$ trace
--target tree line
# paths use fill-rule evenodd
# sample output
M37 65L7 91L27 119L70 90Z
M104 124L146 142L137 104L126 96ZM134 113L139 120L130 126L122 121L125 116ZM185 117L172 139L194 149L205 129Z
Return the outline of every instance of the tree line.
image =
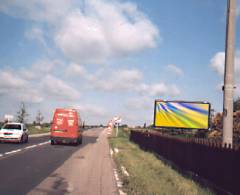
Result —
M27 111L26 106L24 102L21 102L20 107L18 112L17 110L17 121L21 123L25 123L27 122L27 118L29 115ZM37 125L41 125L42 121L43 123L44 117L40 110L39 109L36 115L35 121L33 123Z
M234 100L234 105L233 122L233 131L236 133L240 133L240 97L238 97L238 98ZM220 113L221 112L217 113L213 116L212 121L212 128L218 130L222 130L223 128L223 116L222 112Z

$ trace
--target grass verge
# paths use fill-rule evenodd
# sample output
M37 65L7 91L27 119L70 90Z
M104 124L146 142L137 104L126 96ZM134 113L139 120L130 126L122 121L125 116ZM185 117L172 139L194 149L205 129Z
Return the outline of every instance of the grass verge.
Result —
M118 137L111 137L109 141L112 148L119 148L119 153L114 153L114 158L118 168L123 184L124 190L127 194L132 195L176 195L174 194L183 195L202 195L213 194L210 190L202 187L198 184L192 180L184 177L182 175L165 164L160 160L153 154L142 150L135 144L129 141L129 134L127 129L123 129L119 128L119 132ZM127 170L130 176L128 177L122 174L120 166L124 166ZM115 135L115 133L112 134Z
M28 126L29 134L37 134L46 133L50 132L50 127L45 127L37 128L36 126L32 125L30 126Z

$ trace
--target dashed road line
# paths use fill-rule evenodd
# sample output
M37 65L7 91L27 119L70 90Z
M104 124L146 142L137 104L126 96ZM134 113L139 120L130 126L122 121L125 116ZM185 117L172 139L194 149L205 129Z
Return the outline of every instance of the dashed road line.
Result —
M19 150L15 150L8 152L3 153L6 155L7 155L15 153L22 151L21 149L17 149Z
M118 175L117 169L112 169L114 170L114 174L117 185L119 192L119 194L127 194L125 193L120 189L123 187L123 184Z
M37 147L37 145L30 145L32 146L28 146L23 149L29 149Z
M119 190L119 194L122 195L128 195L125 193L121 190Z
M50 141L45 141L47 142L39 143L38 146L39 146L48 144Z
M114 151L116 154L119 153L119 149L118 148L114 148Z
M113 155L113 151L114 150L110 149L110 154L112 158Z
M2 157L12 154L20 152L24 150L26 150L30 149L35 148L38 146L40 146L44 145L49 144L50 140L48 140L48 141L37 144L36 144L29 146L26 147L21 149L14 150L7 152L6 152L2 154L0 154L0 157Z
M129 174L124 166L121 166L121 169L124 175L127 175L125 176L129 177Z

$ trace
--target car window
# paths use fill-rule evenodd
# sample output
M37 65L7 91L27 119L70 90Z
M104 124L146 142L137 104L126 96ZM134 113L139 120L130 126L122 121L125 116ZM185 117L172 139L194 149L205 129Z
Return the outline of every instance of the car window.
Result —
M7 124L3 126L2 129L15 130L21 130L21 125L17 124Z

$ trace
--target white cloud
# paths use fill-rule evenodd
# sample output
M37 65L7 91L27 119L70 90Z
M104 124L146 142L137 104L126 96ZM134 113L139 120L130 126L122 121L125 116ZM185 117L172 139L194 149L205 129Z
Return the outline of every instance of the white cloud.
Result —
M20 88L24 86L25 86L26 82L25 80L20 77L15 73L11 70L1 70L0 75L0 86L1 90L16 89Z
M111 58L124 56L150 48L156 47L159 36L159 30L138 8L134 3L120 1L120 0L109 1L101 0L84 0L80 1L72 0L41 0L43 1L33 0L29 1L25 0L17 0L13 1L3 0L0 6L0 12L25 19L34 21L35 25L30 31L26 32L26 36L31 39L37 39L46 48L48 48L47 43L44 38L46 33L53 40L67 58L78 64L89 63L99 64L105 62ZM41 30L36 24L44 24L48 24ZM43 32L44 29L48 32Z
M5 96L6 98L10 97L15 100L20 101L28 102L37 103L43 102L46 98L53 100L63 100L67 101L71 100L75 100L79 98L81 94L77 90L70 86L67 82L55 77L53 73L54 69L60 68L58 67L62 65L61 61L55 60L39 60L28 68L17 68L13 70L9 68L7 69L0 69L0 94Z
M174 84L166 84L162 82L156 83L152 83L148 84L144 83L144 78L143 74L140 70L136 69L117 69L119 70L114 70L102 72L98 75L92 75L89 73L87 73L88 77L86 77L88 80L90 84L91 88L96 88L94 89L112 92L114 91L116 92L127 91L132 92L136 92L142 95L151 96L179 96L181 93L178 87Z
M47 75L42 81L41 84L41 88L45 93L47 96L52 97L55 99L62 100L75 100L79 98L80 97L80 93L75 89L60 79L55 77L51 75Z
M131 90L133 90L136 88L137 88L138 83L142 80L143 77L142 72L136 69L121 69L119 70L114 70L110 72L105 72L105 74L100 77L94 76L90 77L90 81L93 87L100 90L111 91Z
M54 23L58 21L73 8L73 1L69 0L34 0L28 1L30 0L1 0L0 9L2 12L13 16L31 20L35 21L48 22Z
M183 70L178 67L177 66L173 64L169 64L168 66L167 64L167 69L172 72L178 76L182 76L183 74Z
M29 30L25 32L25 37L30 40L34 40L38 41L43 48L44 49L42 50L47 52L47 54L51 54L53 52L49 45L48 44L46 40L47 36L46 38L45 32L44 30L38 27L35 26L33 27Z
M75 108L79 110L81 114L85 117L87 116L96 117L102 117L106 115L107 111L102 107L98 105L90 104L82 103L84 104L79 104L72 106Z
M63 65L62 64L59 60L55 60L41 59L42 60L38 60L31 65L31 67L25 68L21 68L19 72L20 76L28 80L38 80L43 77L47 74L52 73L55 67L56 69Z
M221 76L225 75L224 74L225 58L225 52L217 52L210 61L210 66ZM235 55L235 62L234 66L235 78L235 85L236 87L235 92L234 90L236 96L239 96L240 94L240 89L239 91L240 83L240 76L239 78L240 70L240 53L238 50ZM223 84L218 84L217 87L218 90L222 90L222 88Z
M67 75L70 76L78 76L83 77L88 76L88 73L84 66L78 65L80 64L72 63L69 65L68 66L66 72Z
M40 103L44 101L44 98L40 91L36 89L30 87L26 87L26 88L18 90L19 91L15 91L13 96L18 100L22 102L23 102Z
M6 96L4 97L15 99L15 100L31 102L38 103L42 101L43 100L42 96L38 93L38 91L31 87L29 81L24 78L15 70L7 69L9 70L1 70L0 75L0 94Z
M152 108L152 102L153 102L152 98L145 96L139 96L137 97L131 98L127 100L126 105L125 103L126 108L132 110L132 109L137 110L135 109L139 110L142 110L147 109L147 110Z
M210 65L218 74L223 75L224 73L225 56L225 52L220 52L216 53L212 59L210 61Z
M138 90L141 94L152 96L179 96L181 93L177 86L173 84L171 85L166 84L162 82L160 83L155 83L148 85L150 84L141 84Z
M34 27L32 28L28 31L25 32L25 37L28 39L32 40L36 39L37 40L44 45L46 45L45 39L44 38L44 34L43 30L37 27Z
M150 20L140 12L134 4L129 3L127 4L116 1L111 2L107 1L92 0L90 1L85 1L85 7L83 11L77 10L67 15L55 37L56 44L60 47L64 54L73 61L79 63L103 63L110 57L122 56L137 52L147 48L151 48L156 46L156 39L160 36L157 27L152 24Z
M225 52L219 52L214 55L214 56L210 61L210 66L220 75L224 75L225 58ZM238 75L240 74L240 52L236 52L235 58L235 62L234 66L235 70L235 74ZM236 78L238 78L237 76Z

